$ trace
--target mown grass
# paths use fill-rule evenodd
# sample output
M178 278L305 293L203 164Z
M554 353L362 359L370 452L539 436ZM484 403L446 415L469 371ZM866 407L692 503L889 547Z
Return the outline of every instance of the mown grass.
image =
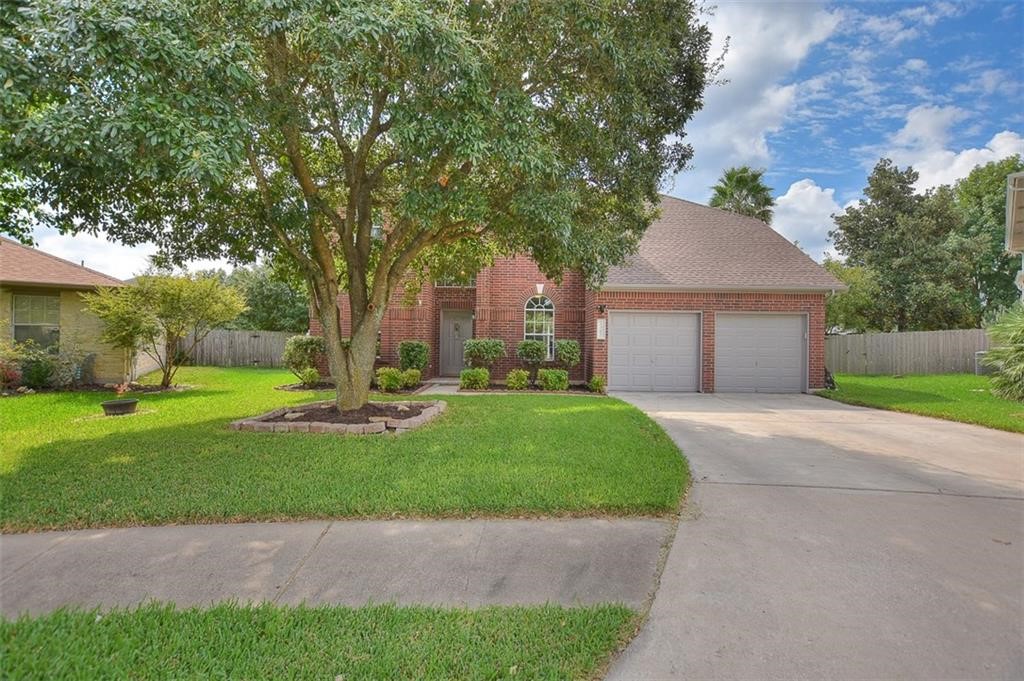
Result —
M837 389L820 391L819 395L850 404L904 412L980 425L1007 431L1024 433L1024 403L1003 399L992 394L988 377L969 374L942 374L938 375L876 376L836 375Z
M312 518L439 517L545 515L659 514L675 510L689 473L677 448L659 427L634 407L612 398L532 395L449 396L449 409L434 422L403 435L361 436L236 432L227 428L229 421L287 405L331 396L273 390L274 386L294 381L287 372L261 369L186 368L177 380L194 388L181 392L142 395L137 416L103 417L99 406L109 393L53 393L0 399L0 482L3 492L0 527L5 532L128 525Z
M217 605L209 609L175 610L171 605L149 604L135 609L106 611L62 610L42 617L0 622L3 677L25 679L489 679L584 679L593 677L632 630L636 616L625 607L609 605L589 607L495 607L471 611L416 607L372 606L356 609L340 607L298 607Z

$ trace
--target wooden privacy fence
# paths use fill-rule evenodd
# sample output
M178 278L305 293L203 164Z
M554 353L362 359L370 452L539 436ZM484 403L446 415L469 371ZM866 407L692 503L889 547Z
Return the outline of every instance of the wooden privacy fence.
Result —
M830 372L862 375L877 374L908 374L975 373L975 353L989 349L989 338L983 329L936 331L880 333L828 336L825 345L826 365Z
M287 339L297 334L293 332L214 329L196 347L192 354L192 362L197 365L218 366L244 366L277 367L283 366L281 359ZM191 338L185 341L185 348L191 344Z

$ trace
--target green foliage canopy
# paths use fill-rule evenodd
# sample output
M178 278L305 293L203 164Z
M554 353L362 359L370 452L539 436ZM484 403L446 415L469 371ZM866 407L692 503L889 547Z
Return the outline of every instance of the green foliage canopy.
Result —
M657 187L664 174L682 169L692 155L683 128L701 104L705 85L719 64L707 58L711 35L691 0L584 0L439 3L433 0L249 0L226 4L216 0L39 0L4 12L0 67L9 84L0 90L0 111L7 133L0 135L0 157L37 205L48 205L47 222L65 231L104 231L127 245L152 241L173 260L222 256L244 261L263 253L285 255L307 282L328 343L327 356L339 388L339 408L358 407L365 401L372 373L376 335L390 295L409 268L437 253L487 248L530 254L550 277L576 267L594 283L633 249L654 215ZM335 300L343 290L350 301L351 343L345 346Z
M708 205L758 219L769 224L772 220L775 201L771 194L772 189L763 182L764 169L752 169L749 165L726 169L718 182L712 187L713 193Z

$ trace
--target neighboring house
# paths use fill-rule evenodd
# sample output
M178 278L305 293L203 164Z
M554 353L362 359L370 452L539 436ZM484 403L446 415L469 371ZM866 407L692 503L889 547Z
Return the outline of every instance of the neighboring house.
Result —
M119 383L126 380L126 358L124 352L100 342L101 321L86 309L81 294L100 287L125 285L122 281L99 272L26 246L0 236L0 332L5 339L17 342L32 341L44 347L74 343L82 351L92 356L91 366L92 380L101 383ZM148 357L140 357L137 372L144 373L153 369Z
M1022 261L1021 269L1016 278L1016 284L1021 293L1021 300L1024 301L1024 172L1009 174L1007 181L1006 218L1006 233L1005 246L1008 253L1021 255Z
M381 329L381 363L397 365L397 345L402 340L423 340L431 345L431 363L424 376L456 376L463 367L462 344L470 336L504 339L509 357L493 367L492 378L501 381L509 369L521 366L515 358L515 345L526 337L547 342L550 351L556 338L578 340L585 356L570 378L578 382L597 374L606 376L611 390L804 392L824 386L825 295L846 287L762 221L674 198L662 197L660 218L647 230L636 255L612 270L600 291L587 289L579 273L566 272L560 285L545 278L529 257L502 258L480 272L470 286L425 285L412 306L393 301L386 314ZM339 300L343 318L348 320L348 301L344 293ZM319 322L312 320L311 333L320 333Z

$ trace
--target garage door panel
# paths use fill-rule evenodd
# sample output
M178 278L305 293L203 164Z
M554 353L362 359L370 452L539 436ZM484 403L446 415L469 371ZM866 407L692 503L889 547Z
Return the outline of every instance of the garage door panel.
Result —
M806 363L805 338L805 317L801 315L761 315L717 314L716 319L715 352L716 392L801 392L805 389Z
M610 315L609 328L609 387L613 389L643 391L698 391L699 339L699 315L692 313L667 313L615 312Z

